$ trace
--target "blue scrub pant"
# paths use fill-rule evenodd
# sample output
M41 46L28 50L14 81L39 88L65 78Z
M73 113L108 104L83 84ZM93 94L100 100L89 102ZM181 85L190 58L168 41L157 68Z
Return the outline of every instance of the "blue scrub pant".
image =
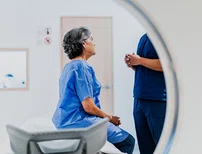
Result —
M166 109L166 101L150 100L134 98L134 108L133 113L136 130L137 137L139 148L141 154L153 154L159 140L162 130L164 122Z
M127 138L123 141L118 143L114 143L114 146L120 150L120 151L128 154L132 154L134 149L135 144L135 140L133 136L129 134Z

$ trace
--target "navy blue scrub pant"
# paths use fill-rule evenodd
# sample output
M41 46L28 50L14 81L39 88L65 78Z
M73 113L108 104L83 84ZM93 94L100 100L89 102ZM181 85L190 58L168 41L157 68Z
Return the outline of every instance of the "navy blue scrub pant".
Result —
M141 154L153 154L154 151L159 140L162 130L164 122L166 109L166 101L150 100L134 98L134 108L133 113L136 130L137 137L139 148Z
M123 141L118 143L114 143L114 146L120 150L120 151L128 154L132 154L134 149L135 144L135 140L133 136L129 134L127 138Z

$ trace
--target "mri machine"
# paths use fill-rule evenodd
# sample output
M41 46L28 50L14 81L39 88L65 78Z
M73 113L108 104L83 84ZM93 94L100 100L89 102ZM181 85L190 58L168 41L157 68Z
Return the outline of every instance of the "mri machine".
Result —
M125 154L120 151L112 144L107 141L107 134L108 118L105 118L93 125L89 127L85 128L72 129L62 130L56 130L55 127L49 117L50 116L42 116L44 117L38 116L40 117L35 117L28 120L20 127L13 125L8 124L6 127L8 133L9 139L5 142L4 146L5 146L4 154L14 154L12 153L19 154Z
M201 154L202 120L201 121L202 99L201 90L202 84L202 72L200 67L202 63L201 57L202 53L201 39L202 33L201 29L202 25L202 8L201 10L202 2L199 0L194 0L190 1L182 0L166 0L168 1L156 0L151 1L145 0L116 0L125 8L135 15L146 29L162 61L162 65L165 73L166 83L168 94L167 113L164 127L159 144L156 149L155 154L169 153L176 154L187 154L192 153L197 154Z

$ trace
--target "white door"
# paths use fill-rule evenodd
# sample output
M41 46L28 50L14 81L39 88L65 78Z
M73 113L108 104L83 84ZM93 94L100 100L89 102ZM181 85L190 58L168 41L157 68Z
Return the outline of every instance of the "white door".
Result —
M91 30L95 45L96 53L96 55L92 57L88 60L88 63L94 68L97 78L102 85L102 88L100 98L101 107L105 112L109 114L113 114L113 67L112 40L112 18L110 17L62 17L61 20L61 43L66 32L73 28L83 26L87 27ZM62 46L61 47L61 63L61 69L63 68L66 63L70 61L64 52Z

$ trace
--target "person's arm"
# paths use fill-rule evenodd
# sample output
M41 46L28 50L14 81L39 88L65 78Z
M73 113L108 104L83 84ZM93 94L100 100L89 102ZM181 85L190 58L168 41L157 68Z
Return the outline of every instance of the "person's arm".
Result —
M90 97L86 98L82 103L82 105L86 113L87 112L89 114L100 117L101 118L105 118L106 116L109 120L111 122L115 125L117 126L121 124L120 121L119 117L115 116L108 115L108 114L104 112L94 104L94 100Z
M81 104L85 112L91 115L97 116L103 118L108 117L110 122L114 124L115 125L120 125L120 121L119 117L109 115L104 112L98 107L96 105L93 98L93 88L94 84L92 82L88 82L91 80L94 71L93 70L89 73L92 73L92 76L88 76L90 75L86 73L86 67L82 64L80 64L79 67L80 68L79 70L75 70L73 71L75 79L74 87L78 97L82 104Z
M128 54L127 56L129 60L126 61L127 65L134 66L141 65L148 68L156 71L160 71L162 72L163 70L159 59L151 59L140 57L139 55L133 54Z
M86 112L92 115L93 115L103 118L108 117L110 120L111 118L112 117L104 112L94 104L94 102L93 98L89 97L85 99L82 103L82 105L85 111Z
M139 61L139 64L150 69L157 71L163 72L163 70L159 59L150 59L141 57Z

